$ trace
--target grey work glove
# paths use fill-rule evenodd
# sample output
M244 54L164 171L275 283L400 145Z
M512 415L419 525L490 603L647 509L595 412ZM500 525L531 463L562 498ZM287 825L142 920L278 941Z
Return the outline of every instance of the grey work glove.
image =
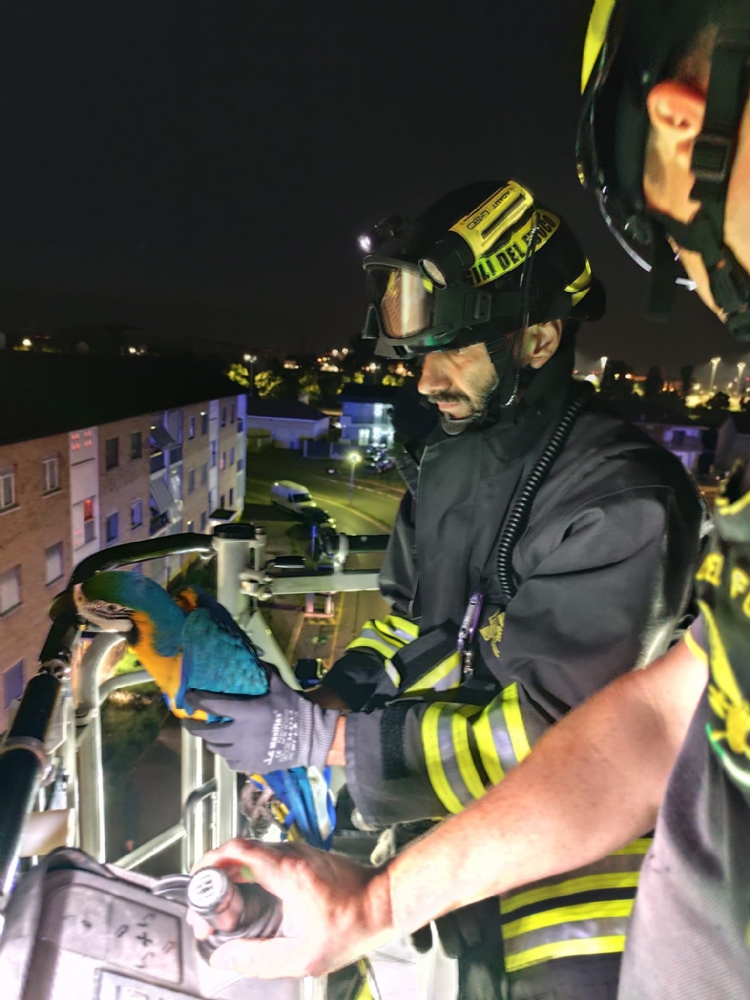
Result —
M233 770L261 774L276 770L312 766L323 768L334 739L335 729L340 711L323 709L304 698L301 693L290 688L273 670L269 670L269 693L259 696L231 696L196 690L188 691L185 700L192 709L199 709L220 717L229 717L232 721L209 723L184 719L181 723L190 733L203 739L210 750L222 756Z

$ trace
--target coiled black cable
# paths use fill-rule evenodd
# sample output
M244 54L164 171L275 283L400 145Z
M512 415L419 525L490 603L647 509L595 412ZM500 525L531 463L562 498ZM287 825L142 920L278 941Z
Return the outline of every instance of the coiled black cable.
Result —
M510 602L517 592L512 569L512 553L525 526L537 493L562 450L577 419L593 391L589 382L583 382L577 389L575 396L551 435L542 453L528 476L508 517L497 547L497 576L506 602Z

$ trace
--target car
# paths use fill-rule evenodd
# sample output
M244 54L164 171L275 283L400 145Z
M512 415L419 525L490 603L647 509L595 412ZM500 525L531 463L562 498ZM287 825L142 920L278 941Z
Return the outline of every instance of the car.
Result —
M311 510L317 508L317 504L313 501L308 489L300 484L289 481L283 480L272 483L271 492L271 499L272 503L294 514L304 514Z

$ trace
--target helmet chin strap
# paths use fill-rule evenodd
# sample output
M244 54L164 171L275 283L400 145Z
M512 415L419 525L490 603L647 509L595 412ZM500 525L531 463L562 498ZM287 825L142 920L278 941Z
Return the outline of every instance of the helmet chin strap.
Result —
M746 0L734 0L722 14L722 26L711 61L711 72L703 128L694 143L691 167L696 179L690 195L702 205L690 223L681 223L660 213L652 213L656 226L662 233L655 232L655 254L652 275L651 303L653 311L663 313L669 298L666 288L668 280L673 285L676 274L674 255L664 249L665 233L672 237L680 247L700 254L707 269L712 295L717 304L727 315L727 326L737 340L750 340L750 276L723 241L727 193L736 151L738 134L748 98L748 86L750 82L750 21Z

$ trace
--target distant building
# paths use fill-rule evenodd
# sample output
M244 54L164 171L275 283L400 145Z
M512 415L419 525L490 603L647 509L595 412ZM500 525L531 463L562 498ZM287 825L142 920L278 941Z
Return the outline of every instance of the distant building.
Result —
M397 390L395 387L351 383L344 386L340 398L342 408L341 425L341 440L363 447L375 444L392 444L394 432L390 417L393 397Z
M294 400L281 400L252 397L247 399L247 427L249 432L265 432L271 435L272 440L282 447L294 450L301 450L303 440L313 441L322 439L328 434L330 427L330 418L323 412L305 403Z
M646 432L649 436L677 457L688 471L695 475L702 471L700 467L701 457L705 454L704 433L707 428L693 423L681 402L670 399L665 400L661 399L648 400L636 396L617 402L616 408L619 413Z
M50 624L46 613L52 598L65 585L74 566L89 555L109 546L185 531L207 532L215 509L228 507L230 516L243 510L245 489L245 397L232 382L198 364L148 358L112 359L12 352L4 356L0 376L3 416L0 425L0 732L5 726L5 710L35 670L37 658ZM179 556L143 564L144 571L163 584L181 567Z

